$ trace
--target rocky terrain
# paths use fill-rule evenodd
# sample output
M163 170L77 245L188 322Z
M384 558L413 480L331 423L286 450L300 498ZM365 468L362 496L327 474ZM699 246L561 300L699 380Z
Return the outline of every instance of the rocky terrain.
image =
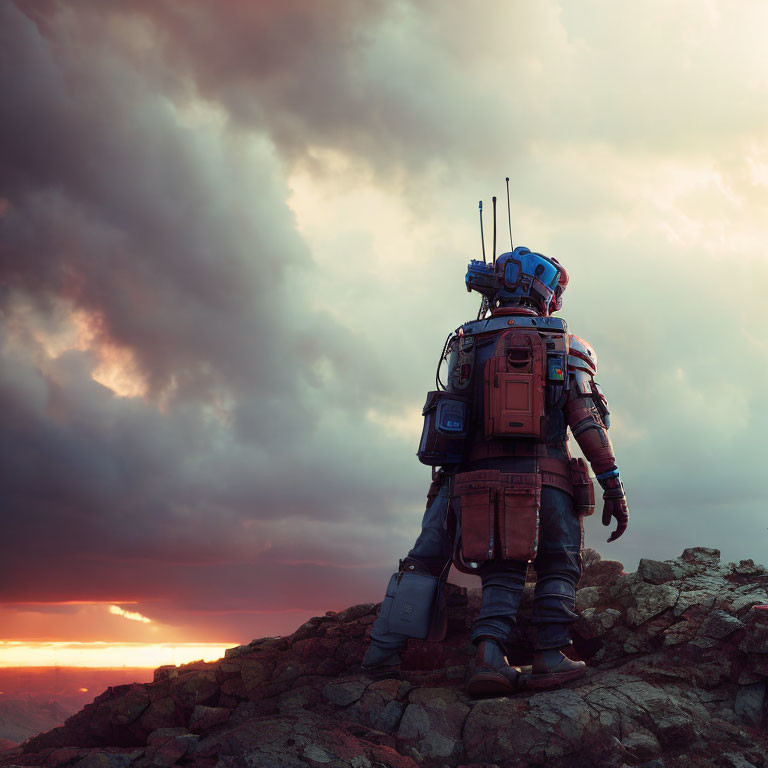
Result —
M157 669L153 683L113 686L59 727L0 755L0 765L63 768L235 767L278 768L321 765L330 768L442 768L446 766L550 766L557 768L644 766L648 768L768 766L768 570L749 560L721 565L718 551L696 547L669 561L642 560L634 574L588 550L576 600L581 616L573 629L574 655L589 661L588 676L562 688L473 701L461 689L473 650L468 641L469 626L479 604L479 590L451 587L448 637L441 645L411 640L400 679L372 680L358 669L378 606L370 603L312 619L288 637L264 638L228 651L223 660ZM512 663L530 663L530 586L508 654Z

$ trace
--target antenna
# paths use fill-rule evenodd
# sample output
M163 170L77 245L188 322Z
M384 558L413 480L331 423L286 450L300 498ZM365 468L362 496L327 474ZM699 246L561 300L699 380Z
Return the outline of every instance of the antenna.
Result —
M482 218L483 208L482 200L480 200L479 203L480 229L481 227L481 239L483 259L484 264L486 264L486 257L484 243L484 235Z
M496 257L496 238L497 234L496 217L496 204L497 200L495 195L492 199L493 205L493 224L494 222L493 231L493 264L495 267Z
M512 240L511 225L511 212L510 205L509 182L509 177L506 177L506 189L507 193L508 213L509 234L510 240L510 244L511 250L515 251Z

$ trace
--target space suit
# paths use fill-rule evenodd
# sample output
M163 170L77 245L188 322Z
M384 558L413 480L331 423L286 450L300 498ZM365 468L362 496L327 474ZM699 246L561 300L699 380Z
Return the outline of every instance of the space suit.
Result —
M569 427L603 490L603 524L618 523L608 542L620 537L628 524L628 509L608 430L610 422L607 402L596 380L597 358L589 343L569 333L564 320L551 314L560 309L568 275L556 260L518 246L490 263L471 261L466 280L468 290L478 290L485 299L479 317L453 332L442 353L448 364L447 384L428 394L419 459L433 466L433 478L420 535L389 584L362 667L374 675L396 671L409 636L439 640L439 593L449 566L481 577L483 602L470 634L476 649L466 688L470 695L486 695L553 686L584 674L585 664L562 653L572 644L568 629L575 619L575 592L582 568L583 518L594 510L593 486L584 460L571 458L568 446ZM537 632L532 668L509 666L504 648L520 603L530 562L537 573L531 621Z

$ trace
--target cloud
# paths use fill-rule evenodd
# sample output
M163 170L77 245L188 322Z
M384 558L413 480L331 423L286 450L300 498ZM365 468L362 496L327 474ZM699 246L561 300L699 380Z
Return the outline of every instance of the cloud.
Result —
M108 607L108 613L121 616L126 619L131 621L135 621L143 623L152 623L152 620L138 612L132 611L127 611L119 606L113 605Z
M479 255L475 200L503 193L503 176L511 175L514 240L557 256L572 274L563 309L572 331L594 343L614 417L613 435L633 513L629 533L608 549L599 520L588 521L587 542L631 565L640 556L672 556L691 544L720 545L728 557L755 556L764 548L760 483L762 445L766 266L762 252L768 147L762 134L766 66L756 34L764 11L759 4L626 8L596 1L574 10L563 4L330 3L135 3L119 6L83 1L46 7L24 2L0 8L0 39L7 55L0 76L5 118L0 124L0 309L2 313L0 406L7 415L0 438L5 535L0 563L0 601L133 600L151 621L207 628L206 615L220 615L228 637L286 609L286 630L298 615L380 598L386 574L413 544L429 475L414 459L419 413L445 334L478 310L461 285L466 261Z

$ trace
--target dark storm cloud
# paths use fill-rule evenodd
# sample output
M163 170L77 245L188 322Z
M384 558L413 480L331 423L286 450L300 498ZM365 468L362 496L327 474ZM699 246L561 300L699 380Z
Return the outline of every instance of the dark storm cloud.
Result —
M316 149L342 151L375 168L380 175L404 182L403 171L453 165L460 151L463 159L491 158L501 142L523 141L523 128L516 121L500 125L495 96L490 89L475 90L463 68L473 51L453 49L451 35L433 19L434 9L407 2L335 0L320 4L291 0L284 2L230 2L218 6L199 0L181 4L166 0L111 4L80 0L58 8L54 18L36 3L20 3L46 29L52 24L68 24L87 45L100 45L105 32L118 39L128 63L152 72L154 81L170 99L183 100L195 94L222 106L235 127L266 132L286 162L309 161L319 173L326 167L316 155ZM504 89L511 92L523 86L518 73L510 71ZM510 34L511 43L520 39L517 26ZM489 121L478 122L477 115L487 112ZM466 136L474 135L477 139L468 147ZM519 10L526 18L529 14L522 5ZM466 22L472 24L470 8Z
M305 603L347 579L336 563L372 561L360 528L373 512L384 531L400 498L385 483L374 460L356 457L373 436L363 423L365 408L398 392L376 353L327 317L309 310L291 282L300 274L305 280L314 268L287 207L279 164L269 143L252 134L190 128L180 113L178 82L186 76L180 58L166 71L133 60L136 29L115 28L84 6L60 6L46 17L5 4L0 8L0 42L3 48L0 195L5 201L0 256L4 326L0 406L7 415L1 437L3 529L0 601L163 598L182 604L209 605L243 584L228 571L245 562L253 584L277 577L296 586L310 578L318 589L303 591ZM103 355L115 349L129 352L148 398L118 398L90 377ZM41 339L72 323L73 312L83 312L90 342L51 359ZM235 598L259 607L280 606L287 597L284 590ZM335 415L360 427L348 439L334 427ZM259 65L270 71L281 44L278 37ZM274 38L278 14L260 21ZM319 380L312 366L325 363L333 373ZM308 563L297 568L280 564L290 560ZM187 565L194 577L177 578ZM303 525L311 537L295 536Z

